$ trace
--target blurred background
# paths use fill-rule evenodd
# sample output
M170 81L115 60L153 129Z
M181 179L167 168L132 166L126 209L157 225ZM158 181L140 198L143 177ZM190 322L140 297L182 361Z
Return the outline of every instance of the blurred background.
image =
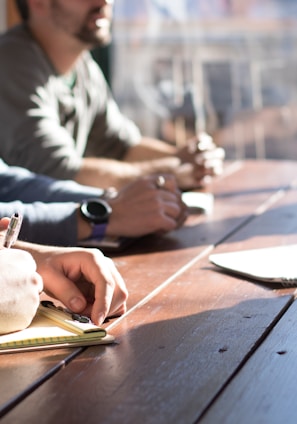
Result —
M163 138L172 143L183 144L186 138L197 131L206 130L226 149L227 158L264 158L297 159L297 0L115 0L114 10L113 41L109 51L109 68L108 73L113 92L123 111L137 122L145 134Z
M248 158L297 159L297 0L114 0L113 43L106 48L94 50L93 55L101 66L111 86L114 95L122 110L137 123L145 135L161 137L171 143L181 145L197 131L207 131L226 149L227 159L241 159ZM0 0L0 29L2 30L18 21L13 0Z

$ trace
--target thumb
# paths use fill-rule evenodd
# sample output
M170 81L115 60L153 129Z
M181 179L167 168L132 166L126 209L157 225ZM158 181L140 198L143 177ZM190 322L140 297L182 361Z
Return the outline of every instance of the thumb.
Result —
M57 273L51 276L51 281L56 282L53 284L46 282L45 285L45 289L46 293L62 302L67 308L74 312L78 313L83 312L87 305L87 302L84 296L78 288L73 282L63 275Z
M9 224L10 219L8 218L3 218L1 219L0 220L0 247L1 249L4 243L4 240L6 231Z
M6 230L9 224L10 220L8 217L3 217L5 218L1 218L0 221L0 231Z

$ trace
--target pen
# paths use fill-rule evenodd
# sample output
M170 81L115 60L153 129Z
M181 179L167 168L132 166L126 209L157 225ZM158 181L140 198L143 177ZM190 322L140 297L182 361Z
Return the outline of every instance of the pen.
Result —
M9 248L15 243L18 237L20 230L22 222L22 217L19 213L15 213L15 214L11 216L9 225L7 229L4 241L4 247Z

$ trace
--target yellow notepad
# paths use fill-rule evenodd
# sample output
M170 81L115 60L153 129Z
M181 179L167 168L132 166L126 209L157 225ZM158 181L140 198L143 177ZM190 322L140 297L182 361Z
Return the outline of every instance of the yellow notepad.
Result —
M64 309L57 308L52 302L45 301L40 304L38 311L30 326L23 330L9 334L0 336L0 353L7 353L32 350L63 347L73 347L88 346L102 344L108 344L114 342L114 337L106 332L106 330L93 324L85 317L76 314L72 314Z

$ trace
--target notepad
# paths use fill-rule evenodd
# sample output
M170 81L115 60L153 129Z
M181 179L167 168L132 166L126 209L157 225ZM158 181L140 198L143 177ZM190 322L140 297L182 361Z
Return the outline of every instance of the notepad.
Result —
M245 276L253 279L270 283L277 283L282 284L284 287L297 286L297 244L271 247L216 254L209 255L210 262L227 271Z
M89 319L80 315L68 312L64 309L59 309L50 301L51 307L45 306L47 302L41 302L36 315L29 327L23 330L0 336L0 353L6 353L54 348L58 348L88 346L102 344L114 343L114 337L106 332L106 330L91 323Z

